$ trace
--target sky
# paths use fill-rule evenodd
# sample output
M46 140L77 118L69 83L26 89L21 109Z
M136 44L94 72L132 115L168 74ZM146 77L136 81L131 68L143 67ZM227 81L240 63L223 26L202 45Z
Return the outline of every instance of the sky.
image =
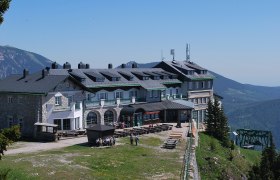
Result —
M111 63L115 66L131 61L135 61L139 63L145 63L166 60L173 60L169 49L175 49L175 60L185 60L185 55L186 42L191 45L191 61L224 76L242 83L267 86L280 86L279 68L280 64L280 0L265 1L261 0L148 0L87 0L80 1L74 0L12 0L10 8L4 15L5 21L0 27L0 45L7 45L37 53L61 64L67 61L71 63L74 68L80 62L89 63L92 68L107 68L107 64Z

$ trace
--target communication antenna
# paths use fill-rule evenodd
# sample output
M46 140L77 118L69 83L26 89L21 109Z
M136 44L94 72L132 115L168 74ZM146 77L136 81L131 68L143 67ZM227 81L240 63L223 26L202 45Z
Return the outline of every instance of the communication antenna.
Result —
M163 50L161 50L161 59L163 62L165 58L163 56Z
M189 62L190 60L190 44L187 43L186 46L186 61Z
M172 61L176 60L175 59L175 50L173 49L171 49L170 53L173 57L173 60Z

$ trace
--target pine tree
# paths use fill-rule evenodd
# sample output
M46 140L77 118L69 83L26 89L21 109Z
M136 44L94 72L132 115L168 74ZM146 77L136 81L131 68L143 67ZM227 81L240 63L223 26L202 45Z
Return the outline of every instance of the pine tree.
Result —
M230 146L228 134L228 124L227 119L224 113L223 108L220 107L220 104L216 98L214 101L215 102L209 101L208 104L207 112L206 127L206 133L214 137L222 142L222 143L225 147L229 147Z
M214 121L213 108L213 104L211 100L209 100L208 103L208 107L206 111L207 113L207 117L205 122L206 124L206 130L207 134L211 135L212 137L214 134Z

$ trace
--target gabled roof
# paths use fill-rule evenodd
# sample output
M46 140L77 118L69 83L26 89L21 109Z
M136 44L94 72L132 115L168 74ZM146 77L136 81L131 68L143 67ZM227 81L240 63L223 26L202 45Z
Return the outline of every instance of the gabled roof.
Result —
M159 74L169 74L160 68L122 68L120 69L53 69L45 70L45 74L43 78L42 71L28 75L24 79L22 75L13 75L6 78L0 81L0 92L31 93L36 93L43 94L47 93L51 91L60 83L66 79L70 79L84 89L91 89L91 90L109 87L141 87L148 90L161 90L166 88L165 85L168 84L179 84L183 83L180 80L167 78L168 79L156 79L150 78L143 80L134 74L140 74L144 76L149 76L149 74L156 76ZM125 79L124 74L126 77Z
M43 79L41 71L36 73L28 75L24 78L23 79L23 75L12 75L0 81L0 92L3 93L9 92L10 93L25 93L40 94L44 94L51 91L60 83L68 78L68 75L46 75Z
M187 78L191 80L197 80L212 79L215 77L206 70L208 69L203 68L192 62L182 61L163 61L157 65L156 66L156 67L160 67L160 65L165 64L163 65L168 66L178 73ZM202 71L205 73L199 73L199 71L202 72ZM189 72L191 73L186 73Z

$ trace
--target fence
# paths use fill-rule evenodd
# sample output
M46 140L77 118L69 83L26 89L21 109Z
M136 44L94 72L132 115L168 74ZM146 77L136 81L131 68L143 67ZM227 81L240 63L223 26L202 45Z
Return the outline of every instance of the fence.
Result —
M191 157L192 146L194 143L194 139L191 137L189 137L187 141L187 143L184 157L183 162L181 173L181 179L183 180L187 180L189 176L190 165Z

